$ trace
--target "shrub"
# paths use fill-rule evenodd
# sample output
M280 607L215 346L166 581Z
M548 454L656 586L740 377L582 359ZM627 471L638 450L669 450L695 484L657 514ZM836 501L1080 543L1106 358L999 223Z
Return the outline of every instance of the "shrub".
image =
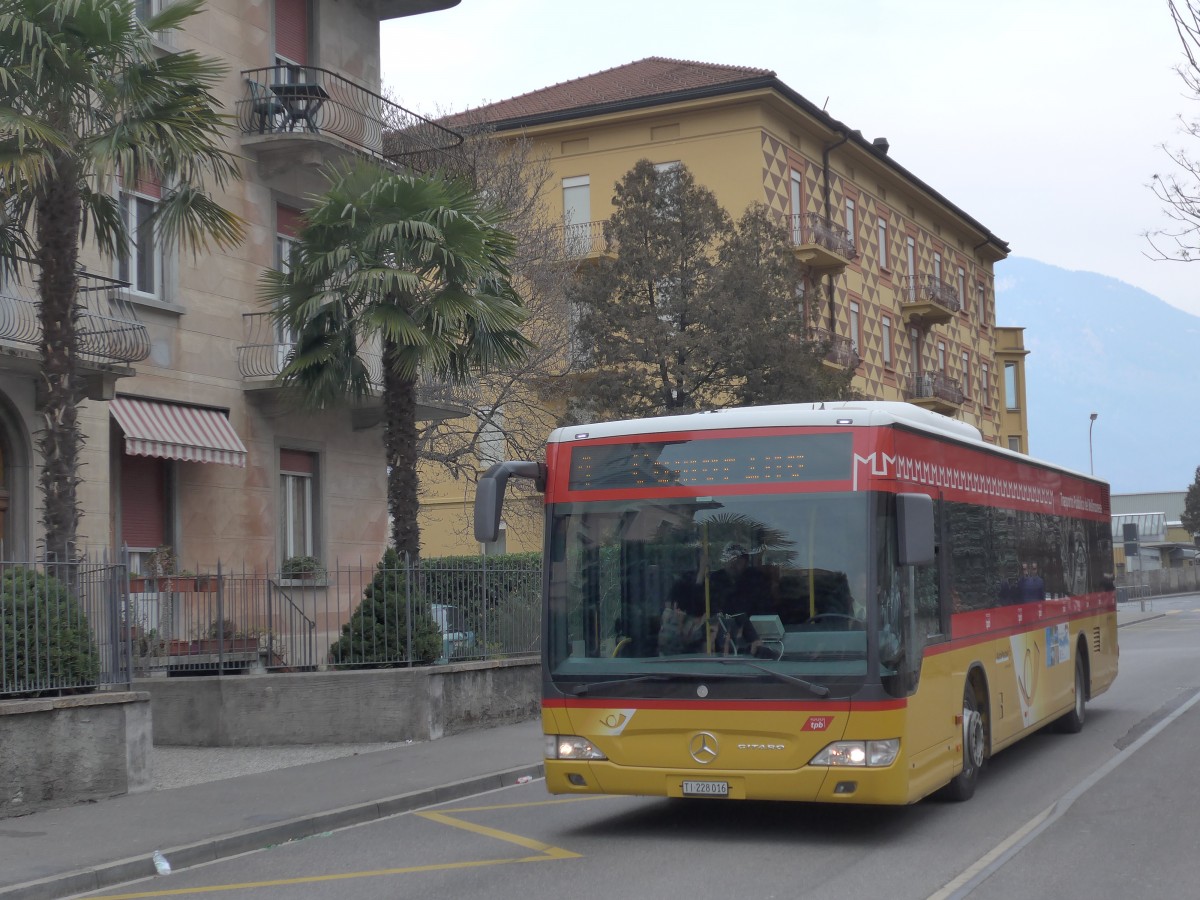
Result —
M389 548L379 564L372 582L364 591L364 598L342 630L340 638L330 647L329 662L337 666L347 668L381 667L409 661L410 624L411 628L411 661L420 664L430 664L442 654L442 638L440 630L426 610L416 609L409 620L410 606L405 568L397 552Z
M305 578L314 579L324 577L326 573L324 566L314 556L298 555L286 558L281 566L280 573L282 577L291 578Z
M57 692L75 692L93 689L99 676L99 657L86 616L76 598L61 580L24 568L9 568L0 581L0 634L3 638L3 671L0 675L0 697L19 693L25 696Z

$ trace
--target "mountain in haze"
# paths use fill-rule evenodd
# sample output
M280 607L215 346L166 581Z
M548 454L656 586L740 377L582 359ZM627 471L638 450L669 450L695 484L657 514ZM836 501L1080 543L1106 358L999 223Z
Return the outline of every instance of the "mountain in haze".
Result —
M1200 394L1194 387L1200 362L1200 318L1178 309L1143 290L1110 277L1086 271L1071 271L1030 259L1012 258L996 265L997 323L1025 328L1028 418L1031 456L1084 472L1089 472L1089 413L1099 413L1091 435L1095 474L1109 481L1114 493L1184 490L1191 484L1200 461Z

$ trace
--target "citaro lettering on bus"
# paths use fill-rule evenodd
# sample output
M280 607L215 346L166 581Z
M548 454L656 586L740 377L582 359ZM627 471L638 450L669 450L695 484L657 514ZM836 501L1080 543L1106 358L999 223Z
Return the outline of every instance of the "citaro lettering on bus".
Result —
M832 722L832 716L810 716L802 727L802 731L826 731Z

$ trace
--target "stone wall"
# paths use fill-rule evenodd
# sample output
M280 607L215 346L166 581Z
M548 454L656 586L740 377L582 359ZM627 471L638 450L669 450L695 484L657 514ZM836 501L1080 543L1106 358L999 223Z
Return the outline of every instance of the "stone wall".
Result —
M134 792L151 788L151 696L144 692L103 692L88 695L0 702L0 817L22 815L38 809Z
M429 667L211 677L149 678L137 683L152 696L154 744L165 745L243 747L361 742L426 741L475 728L528 720L539 713L541 667L537 659L471 662Z

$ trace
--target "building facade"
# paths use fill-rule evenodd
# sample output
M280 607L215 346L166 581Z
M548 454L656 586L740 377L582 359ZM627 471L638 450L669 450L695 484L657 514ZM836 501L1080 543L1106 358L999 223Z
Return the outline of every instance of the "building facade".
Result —
M335 560L378 560L387 540L386 477L377 403L313 414L277 386L276 378L292 345L288 335L278 333L257 299L259 275L268 267L284 268L306 199L324 188L321 166L357 156L401 166L405 155L449 146L461 138L380 97L380 21L452 7L458 0L212 0L181 31L156 35L158 50L190 49L225 61L229 71L216 93L232 118L226 144L241 158L242 179L213 196L245 221L246 240L232 251L194 256L160 245L150 229L136 230L137 220L152 212L160 188L152 184L119 184L121 205L138 237L126 258L109 261L85 246L80 351L89 395L80 412L85 439L82 461L80 551L118 555L128 546L134 570L143 569L159 548L169 548L181 567L208 570L218 562L268 571L290 556L314 556L331 566ZM36 436L38 427L36 286L14 282L1 286L0 427L4 499L3 556L28 559L39 551ZM421 413L428 418L455 413L429 395ZM383 134L400 127L407 137L385 153ZM156 10L165 0L138 3L139 15Z
M765 204L789 230L806 273L801 289L813 323L810 338L828 344L827 363L854 369L853 387L869 399L907 401L975 425L989 442L1028 449L1024 409L1024 355L1019 329L997 328L993 266L1009 253L1008 244L894 160L887 139L870 140L809 102L767 70L649 58L470 111L463 119L489 122L499 139L516 135L530 140L547 156L555 175L554 195L546 198L551 215L562 217L565 247L582 262L616 250L604 245L603 222L611 215L613 187L640 158L664 167L681 161L735 218L751 203ZM428 511L461 508L461 486L427 492ZM1016 396L1004 393L1010 364Z

